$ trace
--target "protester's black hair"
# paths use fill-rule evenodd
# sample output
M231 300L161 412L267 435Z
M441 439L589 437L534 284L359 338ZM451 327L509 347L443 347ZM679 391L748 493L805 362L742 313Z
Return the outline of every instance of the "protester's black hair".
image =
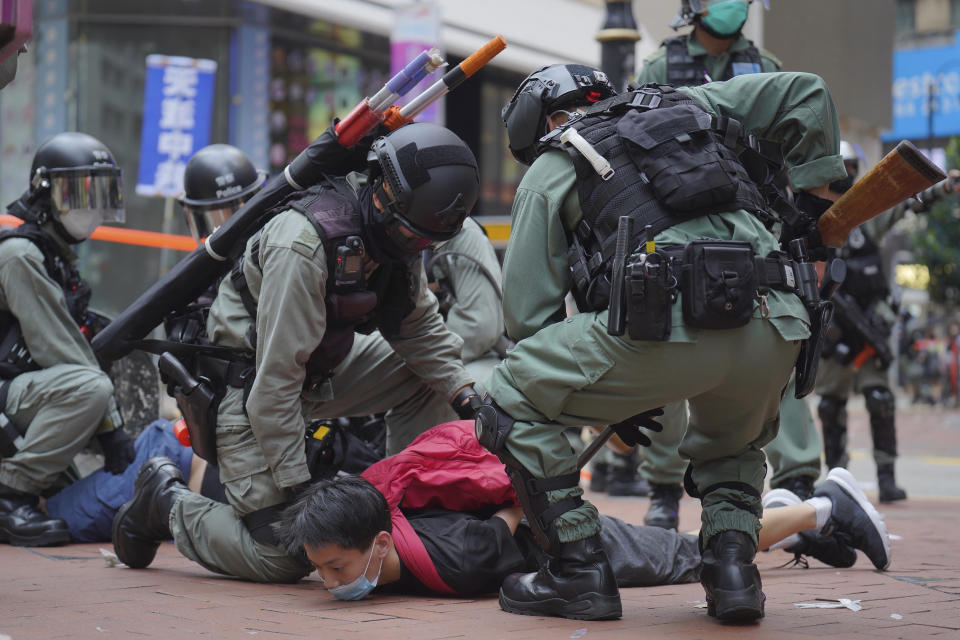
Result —
M323 480L311 486L290 506L285 509L278 527L278 534L288 553L301 557L305 546L321 546L335 544L345 549L367 550L379 531L392 531L390 512L385 498L370 482L359 476L347 476L330 480Z

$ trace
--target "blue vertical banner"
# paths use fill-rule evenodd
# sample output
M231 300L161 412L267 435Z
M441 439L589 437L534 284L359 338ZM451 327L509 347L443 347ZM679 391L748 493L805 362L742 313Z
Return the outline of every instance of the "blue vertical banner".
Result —
M209 144L214 98L214 83L217 64L212 60L160 55L147 56L139 170L136 192L142 196L175 197L183 191L183 174L186 163L196 151Z
M893 61L892 103L893 127L881 136L884 141L896 141L902 139L921 140L925 138L941 138L960 134L960 32L956 32L952 43L929 47L917 47L895 51Z

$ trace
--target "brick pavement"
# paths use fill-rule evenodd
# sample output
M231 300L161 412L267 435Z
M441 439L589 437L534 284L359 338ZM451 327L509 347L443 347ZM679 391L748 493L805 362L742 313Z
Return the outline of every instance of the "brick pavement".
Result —
M252 637L348 639L533 638L620 638L644 636L656 638L824 638L877 638L960 637L960 555L954 532L960 529L960 412L904 408L900 421L905 464L927 472L902 479L912 497L908 502L880 508L894 536L892 569L885 573L875 572L862 553L854 569L838 570L812 562L809 569L779 567L790 558L781 551L758 556L767 596L767 617L755 626L724 626L708 618L699 584L622 590L624 617L619 621L589 623L562 619L518 616L500 612L494 596L473 599L377 596L362 602L340 602L327 595L312 577L296 585L258 585L212 575L179 555L171 544L163 544L151 569L140 571L105 566L96 543L35 550L0 545L0 640L72 638L241 638ZM616 499L592 495L601 511L638 523L646 511L646 499ZM870 474L869 433L864 412L851 407L852 446L862 467ZM796 609L794 603L842 598L861 600L862 609ZM697 525L699 509L694 500L684 498L680 525L689 529ZM935 491L917 491L920 475L931 475L939 483L924 479Z

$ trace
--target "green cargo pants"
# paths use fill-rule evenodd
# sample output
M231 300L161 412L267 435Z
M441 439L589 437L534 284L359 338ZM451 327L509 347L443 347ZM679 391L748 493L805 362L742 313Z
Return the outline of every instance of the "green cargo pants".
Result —
M229 423L217 426L217 451L220 475L229 504L224 505L198 495L187 495L177 500L170 514L170 525L177 548L184 555L212 571L259 582L293 582L309 574L311 569L286 554L282 548L255 541L240 518L244 515L286 502L288 496L277 485L266 459L242 410L242 390L229 389L220 407L220 416L229 416ZM387 411L387 455L397 452L430 427L457 418L447 400L429 389L405 365L401 359L378 334L358 335L348 358L337 367L330 383L316 392L304 395L304 412L309 418L357 416Z
M24 437L15 455L0 462L0 482L17 490L36 495L51 486L93 436L107 410L113 391L113 386L108 376L98 368L68 364L59 364L40 370L21 374L9 381L7 400L3 411Z
M605 313L582 313L543 329L521 342L495 370L488 385L491 396L516 422L506 440L506 449L536 477L551 477L575 472L577 459L562 430L568 426L609 424L650 409L689 398L690 424L680 444L680 453L693 464L692 478L698 490L714 489L702 499L702 532L705 541L723 530L741 530L756 539L762 509L759 498L766 472L762 447L776 436L780 399L799 350L799 342L784 340L768 319L755 318L742 328L720 331L700 331L696 342L645 342L607 335ZM596 508L588 502L561 515L555 523L560 542L578 540L598 533L600 526ZM579 487L549 492L550 503L583 493ZM733 486L715 486L719 483L740 483L749 486L749 492Z
M770 485L775 486L792 477L801 476L819 477L821 468L821 445L818 431L806 400L795 398L795 373L791 378L780 404L780 426L776 438L764 447L771 469ZM687 426L687 415L682 403L666 406L664 416L658 420L664 425L663 431L652 439L652 445L642 451L644 458L640 466L641 473L650 483L667 484L681 484L687 464L680 456L677 450Z

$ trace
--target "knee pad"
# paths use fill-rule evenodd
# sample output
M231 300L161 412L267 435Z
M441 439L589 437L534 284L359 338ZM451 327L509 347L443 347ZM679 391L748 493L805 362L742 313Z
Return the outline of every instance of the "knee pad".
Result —
M846 409L846 398L829 395L823 395L818 405L818 414L825 430L846 429L847 416Z
M895 400L891 391L885 387L873 387L864 390L865 402L867 410L871 417L875 416L885 419L894 417L895 408Z

